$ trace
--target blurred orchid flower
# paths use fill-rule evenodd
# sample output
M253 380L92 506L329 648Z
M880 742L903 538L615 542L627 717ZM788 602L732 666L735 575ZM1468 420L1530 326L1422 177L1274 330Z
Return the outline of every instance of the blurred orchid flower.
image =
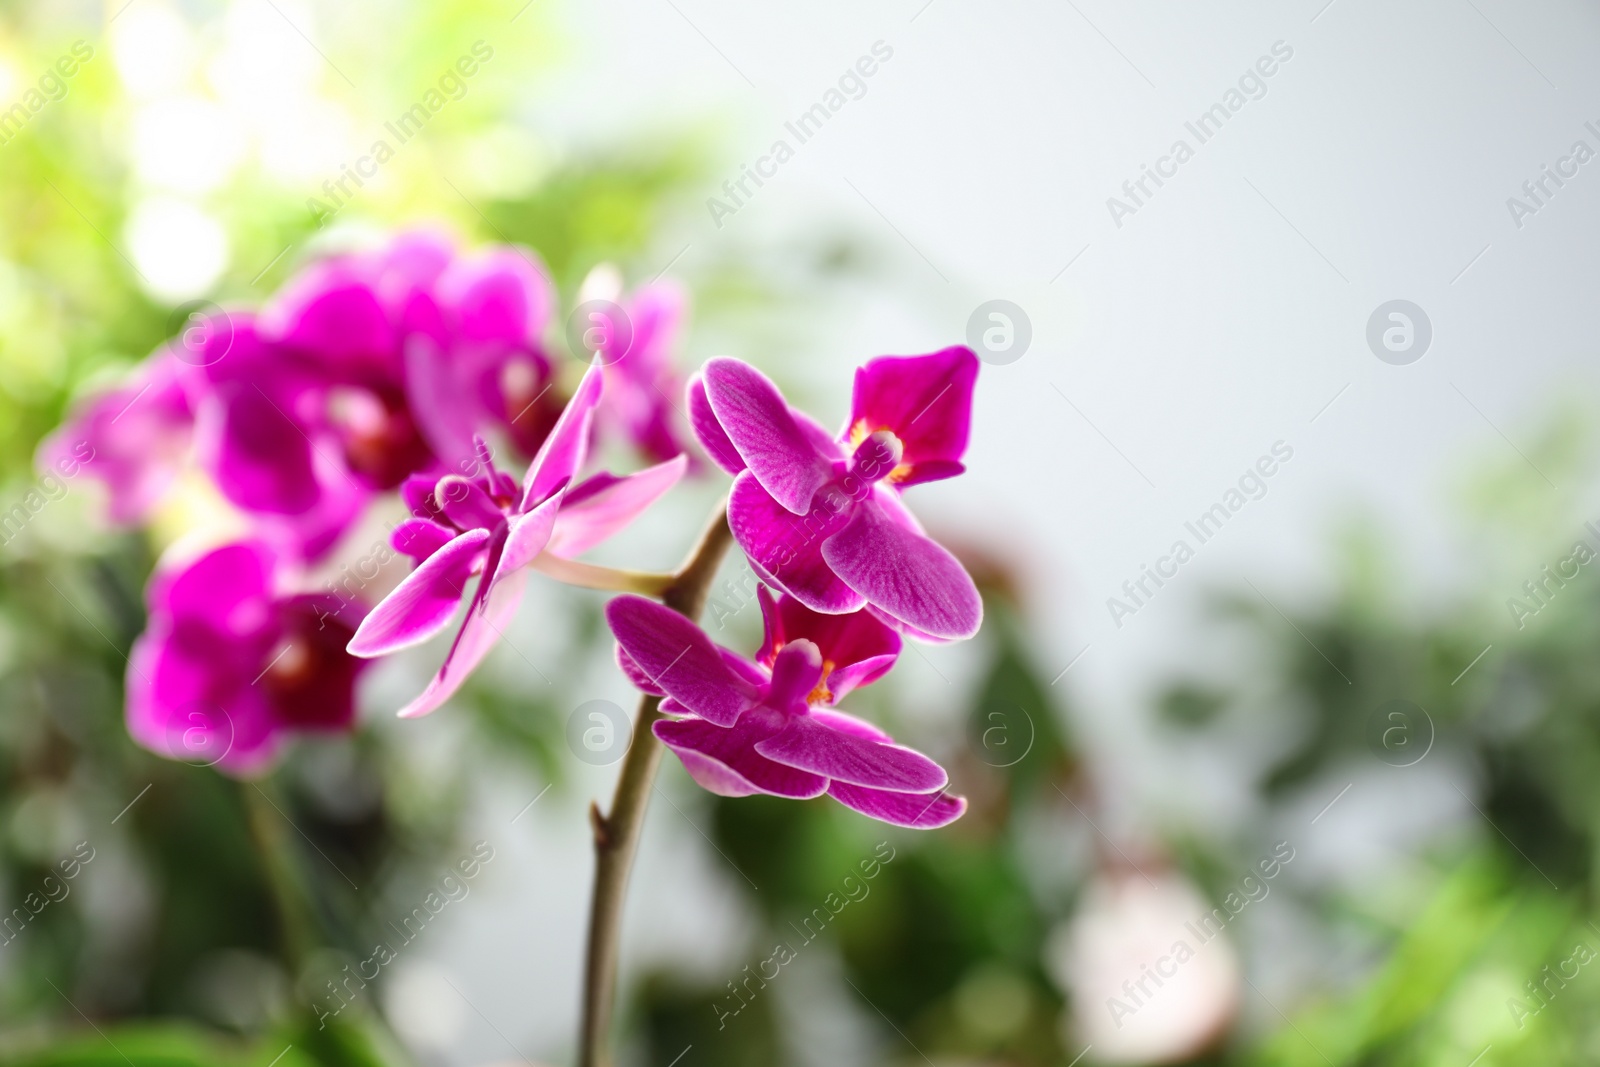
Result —
M914 636L943 640L971 637L981 624L982 604L974 583L954 556L927 536L898 497L902 487L959 475L968 439L978 359L969 348L953 347L929 355L877 358L857 370L850 421L837 440L787 404L775 385L752 366L728 357L714 357L688 386L690 423L709 454L735 478L728 506L730 529L759 575L819 613L840 614L869 606Z
M188 563L160 568L146 591L150 624L132 647L127 675L127 721L130 734L140 744L161 756L212 765L235 775L252 775L268 767L287 734L348 729L354 721L354 684L364 664L344 651L353 628L339 617L361 608L331 594L289 595L282 593L292 562L263 540L249 540L219 547Z
M439 235L413 232L375 252L329 257L302 271L258 316L239 314L215 343L227 348L198 360L202 383L199 460L230 501L247 512L272 516L297 532L307 559L325 553L376 494L394 489L410 475L472 463L474 434L499 426L523 449L535 450L551 425L550 366L537 341L552 302L543 270L525 254L506 247L463 258Z
M610 601L605 614L620 647L619 660L644 691L666 696L660 710L681 718L657 720L652 731L675 752L697 784L723 796L770 795L806 800L826 793L851 809L895 825L928 829L950 824L965 811L966 801L945 791L949 776L927 756L894 743L891 737L865 721L828 709L830 681L841 679L841 667L830 668L823 648L804 636L763 642L771 660L763 667L714 644L700 628L676 611L641 597L628 595ZM833 653L848 659L842 672L871 663L860 675L886 670L887 638L873 642L843 626L831 633Z
M173 486L189 456L194 430L194 411L182 383L181 365L170 349L164 346L139 365L122 385L87 400L72 417L41 443L35 460L41 470L84 470L106 485L110 520L119 525L134 525L145 519Z
M623 296L621 275L611 264L601 264L590 271L579 291L580 308L590 308L590 320L602 320L593 334L595 353L605 370L605 395L596 417L597 434L625 439L646 456L659 462L685 452L686 436L673 400L682 390L682 379L672 360L686 314L688 299L682 288L669 281L641 285L628 296Z

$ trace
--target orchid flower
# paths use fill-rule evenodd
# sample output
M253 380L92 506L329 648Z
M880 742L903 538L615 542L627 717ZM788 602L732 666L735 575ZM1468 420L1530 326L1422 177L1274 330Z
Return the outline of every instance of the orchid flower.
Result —
M715 794L734 797L761 793L801 800L825 794L861 814L898 825L926 829L947 825L965 812L966 800L947 793L948 774L930 758L895 743L890 736L863 720L829 709L830 685L843 678L822 647L806 636L776 642L770 632L765 646L773 648L769 666L752 662L714 644L697 625L671 609L639 596L618 596L607 605L606 615L628 674L641 679L644 691L665 695L660 711L681 717L656 721L653 734L677 754L694 781ZM858 636L839 628L832 649L857 667L879 657L849 658L863 651ZM862 673L887 670L880 662Z
M626 307L631 326L631 339L627 349L611 358L612 353L602 353L606 357L607 393L601 412L603 423L630 440L644 455L660 460L684 452L679 423L673 400L682 390L682 381L671 362L672 351L685 313L685 296L677 287L665 282L636 289Z
M110 520L119 525L133 525L145 519L177 481L191 448L194 424L193 408L183 386L179 361L165 345L137 367L120 386L92 398L38 447L37 462L40 469L83 469L106 485Z
M571 479L584 462L594 411L602 391L601 371L592 366L529 466L521 486L496 467L480 438L478 471L474 477L452 474L431 481L413 479L405 488L414 515L394 530L393 545L418 560L419 566L367 615L349 643L349 652L360 657L380 656L426 641L446 628L456 615L471 576L480 576L467 613L441 667L424 692L399 712L402 717L416 717L434 710L453 694L490 649L522 600L527 568L545 553L565 561L618 532L679 480L687 462L682 456L623 478L603 473L573 486Z
M307 558L323 555L376 494L394 489L410 475L472 461L474 433L503 425L520 448L535 449L551 423L550 366L537 341L552 300L542 270L523 254L509 249L491 250L477 257L456 257L449 243L431 234L411 234L374 253L330 257L301 272L258 316L234 315L224 351L201 358L200 460L231 502L247 512L269 516L299 532Z
M758 575L820 613L841 614L868 606L915 636L941 640L971 637L981 624L982 604L974 583L954 556L927 536L898 497L903 487L959 475L968 439L978 360L969 348L954 347L923 356L877 358L857 370L850 419L837 439L787 404L775 384L748 364L725 356L712 359L689 388L690 423L709 454L735 478L728 506L730 528Z
M353 606L331 594L287 595L280 589L288 583L290 562L263 540L250 540L216 548L188 564L161 567L148 587L149 626L132 647L127 675L127 724L132 737L149 750L170 758L203 760L237 776L258 773L270 763L286 735L302 731L336 731L350 728L354 717L354 685L364 664L343 649L353 630L339 615Z

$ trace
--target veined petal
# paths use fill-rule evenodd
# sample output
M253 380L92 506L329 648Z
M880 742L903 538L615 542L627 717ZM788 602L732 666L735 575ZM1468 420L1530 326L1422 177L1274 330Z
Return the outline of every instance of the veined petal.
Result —
M688 457L681 454L673 459L621 478L608 474L599 474L568 490L563 498L548 548L552 554L571 559L622 530L679 481L687 467Z
M982 620L982 602L975 585L955 557L938 544L895 521L872 499L857 504L847 525L824 542L821 555L837 576L878 608L918 630L943 638L966 638L976 633Z
M679 756L692 777L705 788L720 795L739 796L759 792L796 799L807 799L821 795L828 787L827 778L763 757L757 750L758 742L778 725L776 713L747 715L731 727L720 727L700 719L658 720L653 727L656 736Z
M526 587L527 571L519 570L500 580L493 581L483 611L469 611L444 663L423 692L397 713L402 718L420 717L438 708L453 695L488 653L510 623L520 605Z
M948 780L947 774L937 763L920 753L902 746L866 739L853 732L845 732L809 715L791 719L781 732L755 744L756 752L782 763L852 784L901 792L928 792L943 788Z
M966 811L966 799L941 790L922 794L886 791L832 781L827 794L851 809L875 819L904 827L919 829L934 829L952 823Z
M632 685L642 693L665 698L666 693L631 658L619 643L616 647L615 654L619 667Z
M352 655L368 658L383 655L426 641L445 628L455 614L465 594L466 583L481 560L490 535L488 530L474 529L460 535L432 555L405 579L366 616L349 643L348 650Z
M731 726L743 712L757 704L757 688L730 668L724 661L720 650L699 627L676 611L638 596L626 595L612 599L606 606L607 622L623 649L654 684L694 714L722 727Z
M600 398L603 383L601 369L597 364L590 367L528 468L523 484L524 489L521 509L526 511L548 499L555 491L568 483L583 463L591 430L594 410Z
M833 710L813 708L810 714L816 721L832 729L874 742L893 744L893 737L867 721L851 715Z
M728 519L733 536L759 575L770 584L793 595L811 609L830 614L858 610L867 599L836 576L822 555L824 539L842 527L846 519L823 506L811 515L797 516L782 508L748 470L736 477L728 503Z
M746 464L717 419L708 399L702 377L697 373L689 382L686 391L687 411L691 428L697 440L713 462L730 475L736 476L746 468Z
M803 514L809 509L818 490L834 476L833 465L800 426L776 386L752 366L730 357L717 357L707 362L702 373L707 396L717 420L751 471L770 495L792 513Z

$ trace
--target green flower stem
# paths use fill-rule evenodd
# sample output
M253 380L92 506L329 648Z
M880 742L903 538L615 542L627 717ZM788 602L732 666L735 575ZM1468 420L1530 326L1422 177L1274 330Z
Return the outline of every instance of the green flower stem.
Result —
M286 818L277 802L266 791L272 788L269 782L241 781L239 785L252 836L278 917L281 957L293 983L299 982L308 957L317 944L306 887L285 839Z
M658 697L648 696L641 699L630 746L624 757L609 813L603 815L596 803L590 809L596 860L585 966L578 1067L610 1067L607 1038L614 998L620 925L628 878L663 749L651 727L661 716ZM697 621L704 607L712 581L732 541L724 503L716 512L692 554L659 595L665 604L689 618Z

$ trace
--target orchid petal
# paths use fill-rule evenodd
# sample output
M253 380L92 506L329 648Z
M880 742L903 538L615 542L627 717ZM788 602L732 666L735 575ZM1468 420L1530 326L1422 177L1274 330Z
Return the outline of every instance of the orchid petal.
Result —
M816 492L834 476L833 465L800 426L776 386L756 369L731 357L715 357L704 366L703 379L709 401L719 423L751 471L770 495L792 513L803 514L810 508Z
M619 667L630 683L643 694L665 698L666 694L625 651L619 643L615 650L615 657Z
M825 662L833 666L825 682L832 704L854 689L876 680L894 665L903 645L900 635L890 626L867 611L838 614L824 614L812 610L791 595L773 603L764 590L758 590L764 614L774 616L765 624L769 643L776 634L778 642L802 638L815 642ZM769 659L768 645L763 645L762 660Z
M749 714L731 727L720 727L700 719L660 720L652 726L656 736L679 756L692 777L705 788L720 795L739 796L758 792L795 799L807 799L821 795L827 789L828 781L825 777L766 758L759 753L759 741L778 725L779 715L769 711L765 715Z
M247 510L291 515L309 510L317 504L318 484L314 469L313 445L303 429L279 405L253 383L218 387L213 394L217 406L207 405L201 412L200 448L202 459L228 499Z
M601 368L596 364L589 368L529 467L524 479L521 510L526 511L547 499L558 489L567 484L582 465L586 452L594 410L600 398L603 385Z
M433 339L416 334L407 341L404 349L406 401L420 432L436 456L448 464L458 463L472 457L475 426L475 406L463 396L463 385L449 356Z
M492 583L483 610L469 611L444 663L422 693L397 713L402 718L416 718L435 710L451 697L486 656L514 617L525 592L527 571L520 570Z
M758 700L758 690L725 663L716 645L690 620L671 609L638 596L626 595L615 598L605 607L608 624L624 650L655 684L693 713L721 727L730 726Z
M859 610L867 599L836 576L822 554L825 537L843 527L845 519L823 507L811 516L795 516L777 503L748 470L736 477L728 503L728 521L735 540L748 556L753 569L768 583L789 593L814 610L831 614Z
M511 523L503 554L495 573L497 581L511 573L526 566L548 546L562 503L562 497L557 495L529 512L514 519Z
M563 499L548 549L555 556L573 558L607 539L624 528L679 481L687 467L688 457L681 454L673 459L621 478L606 474L597 475L568 490Z
M459 608L467 581L481 561L490 534L488 530L474 529L463 533L434 553L405 579L367 615L349 643L348 650L352 655L368 658L387 654L428 640L446 627Z
M844 732L808 715L791 719L782 731L755 744L758 753L778 762L852 784L901 792L927 792L943 788L948 780L947 772L927 756L902 746L865 739L852 732Z
M732 476L736 476L746 469L746 465L716 417L706 393L703 378L697 373L689 382L686 391L687 411L691 429L705 452L719 467Z
M822 556L836 574L875 606L911 626L940 638L966 638L977 632L982 619L982 601L971 578L954 556L935 542L898 523L872 499L857 505L848 524L823 543Z
M873 742L894 744L893 737L867 721L851 715L834 710L814 708L808 714L818 722L832 729Z
M142 521L177 480L194 435L194 414L181 382L178 361L167 348L153 354L133 372L122 386L89 400L39 446L35 465L42 472L69 479L82 469L107 485L110 520L122 526Z
M921 794L879 790L832 781L827 794L845 806L869 817L895 825L917 829L935 829L952 823L965 812L967 805L965 798L953 795L943 790Z
M504 514L479 484L458 475L451 475L440 479L436 484L434 494L441 511L456 527L463 530L476 528L493 529L504 523Z
M954 346L927 355L875 358L856 370L850 420L846 435L853 439L884 429L891 430L904 446L903 461L915 468L920 464L933 462L952 463L961 460L969 441L973 395L979 368L979 358L965 346ZM930 477L947 477L959 472L959 467L929 467Z
M513 347L525 345L532 341L548 319L553 302L550 283L543 267L526 250L504 247L489 249L473 257L454 260L437 282L441 302L455 313L455 326L463 340L471 342L496 342Z
M425 560L447 544L456 536L455 531L427 519L413 518L399 523L391 533L390 543L395 550L412 557L419 563Z

